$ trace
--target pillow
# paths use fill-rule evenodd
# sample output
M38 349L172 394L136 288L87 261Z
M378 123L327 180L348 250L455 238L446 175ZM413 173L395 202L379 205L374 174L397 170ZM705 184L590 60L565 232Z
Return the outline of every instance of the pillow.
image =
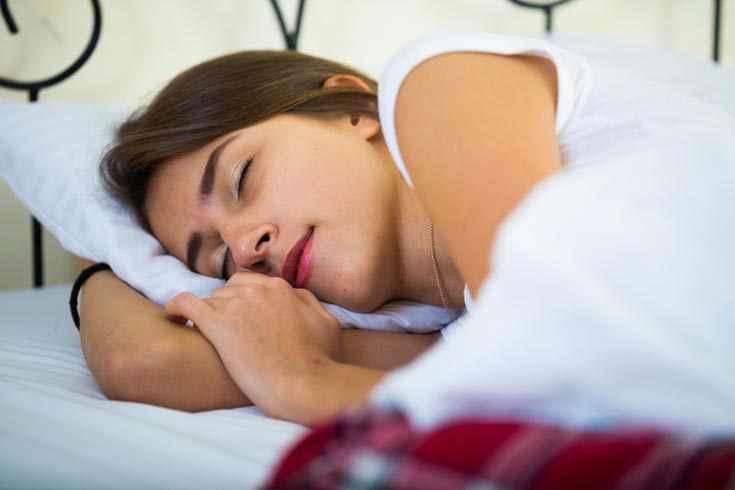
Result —
M207 297L212 290L222 285L223 281L193 273L179 260L165 253L157 240L138 226L131 212L107 196L101 186L97 168L100 157L113 138L114 128L126 118L130 111L119 108L59 101L44 101L31 104L0 99L0 173L23 204L59 241L63 248L78 256L109 263L117 275L154 302L162 305L179 292L189 291L200 297ZM335 305L324 304L345 328L363 328L391 331L431 332L451 321L443 308L411 302L396 302L387 305L370 314L353 313Z

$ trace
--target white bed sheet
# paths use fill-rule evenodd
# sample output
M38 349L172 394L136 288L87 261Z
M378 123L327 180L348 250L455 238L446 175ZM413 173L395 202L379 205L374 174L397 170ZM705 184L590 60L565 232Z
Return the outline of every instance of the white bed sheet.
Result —
M231 410L220 410L193 414L136 403L110 401L105 398L86 365L81 352L79 337L68 312L69 285L0 293L0 310L3 320L0 326L0 479L1 489L126 489L253 488L263 481L281 453L306 430L301 426L267 418L254 407Z

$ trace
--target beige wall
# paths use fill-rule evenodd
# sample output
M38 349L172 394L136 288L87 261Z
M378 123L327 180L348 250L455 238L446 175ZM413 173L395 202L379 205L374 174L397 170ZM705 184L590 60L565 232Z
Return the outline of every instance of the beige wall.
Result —
M41 93L42 99L64 99L129 106L143 102L177 72L204 59L240 49L284 47L268 0L101 0L104 18L101 41L90 62L69 81ZM378 77L382 64L398 46L426 32L450 29L465 29L535 36L542 32L542 15L522 9L504 0L308 0L302 28L300 50L345 62ZM712 0L576 0L556 10L555 29L559 31L594 33L613 38L655 46L706 59L710 53ZM88 0L10 0L10 7L22 32L14 37L0 24L0 75L23 79L38 79L59 71L77 57L91 30L91 11ZM0 290L31 286L30 217L0 181ZM69 282L74 276L76 262L46 233L46 283ZM735 66L735 4L725 0L721 59L725 65ZM296 0L280 0L291 23L295 17ZM0 89L0 96L23 100L25 94Z

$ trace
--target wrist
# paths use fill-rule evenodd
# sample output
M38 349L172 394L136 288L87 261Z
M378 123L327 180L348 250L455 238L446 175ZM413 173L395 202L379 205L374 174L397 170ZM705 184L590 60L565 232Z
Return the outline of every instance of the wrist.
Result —
M102 272L111 270L110 266L105 263L98 263L85 268L79 275L72 286L69 302L70 310L73 321L78 330L80 329L80 320L77 307L79 294L86 281L93 276Z
M386 372L336 362L329 359L314 362L312 369L297 371L280 382L277 389L278 395L271 400L273 409L271 413L264 409L267 414L311 426L319 424L335 416L342 411L365 404L369 394L373 387L385 376Z
M111 282L111 280L118 278L111 270L102 270L95 273L86 280L82 289L82 293L85 288L89 288L91 287L95 288L103 284L107 284Z

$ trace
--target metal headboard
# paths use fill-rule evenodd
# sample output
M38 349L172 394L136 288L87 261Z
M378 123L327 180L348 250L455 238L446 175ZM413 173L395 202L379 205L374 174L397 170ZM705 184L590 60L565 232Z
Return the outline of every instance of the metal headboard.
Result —
M295 26L292 32L288 30L281 10L277 0L271 0L271 4L277 18L287 49L296 51L297 48L303 16L303 11L305 4L305 0L299 0L297 15Z
M101 32L102 18L99 0L91 0L94 16L92 32L89 40L82 54L67 68L58 74L49 78L37 81L17 81L0 77L0 86L17 90L28 91L29 101L33 102L37 101L41 90L59 83L67 79L82 67L88 60L97 46ZM281 9L277 0L269 0L276 16L287 50L297 50L306 0L299 0L295 24L292 30L288 29ZM33 284L36 288L43 286L43 262L42 231L40 223L32 216ZM530 0L508 0L514 4L529 9L540 10L544 15L544 28L546 33L550 33L553 29L553 16L555 9L573 0L534 1ZM714 4L712 49L711 59L718 64L720 58L720 46L722 11L722 0L713 0ZM18 28L12 16L8 6L8 0L0 0L0 9L3 18L10 32L14 34L18 33Z
M55 85L67 79L82 67L88 60L97 46L101 30L102 19L99 0L91 0L94 16L93 29L89 40L83 52L70 66L54 76L36 81L14 81L0 76L0 86L17 90L28 91L29 102L36 102L42 89ZM43 262L42 229L36 217L31 217L33 257L33 285L37 288L43 286ZM9 9L7 0L0 0L0 11L11 34L18 34L18 28Z
M296 24L293 30L289 31L286 26L282 13L277 0L270 0L272 6L276 14L285 43L288 49L293 50L297 49L298 42L303 15L303 11L305 4L305 0L299 0L297 13ZM556 8L573 0L562 0L540 1L538 2L526 0L507 0L523 8L543 11L544 17L544 29L546 33L551 33L553 29L553 13ZM719 63L719 51L721 39L722 0L713 0L713 32L711 57L714 62Z
M567 3L572 0L567 0L539 1L539 2L524 0L508 0L521 7L540 10L544 13L545 21L545 32L550 33L554 27L552 25L554 9L563 4ZM713 15L713 32L711 57L714 62L719 63L719 55L722 12L722 0L713 0L714 4Z

